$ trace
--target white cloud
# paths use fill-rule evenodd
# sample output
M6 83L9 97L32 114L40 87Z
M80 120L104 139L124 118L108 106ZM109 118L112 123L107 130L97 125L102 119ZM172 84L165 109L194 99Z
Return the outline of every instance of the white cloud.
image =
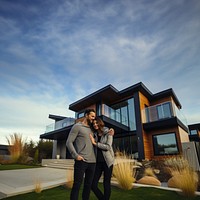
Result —
M68 105L107 85L111 84L119 90L123 89L141 81L154 93L167 89L172 87L177 95L191 121L197 119L200 111L197 98L200 68L199 51L200 41L199 36L200 28L199 15L200 3L194 0L188 1L179 1L167 2L163 0L150 2L143 1L119 0L106 2L97 0L70 1L66 0L59 3L52 1L32 2L28 7L22 2L13 2L3 1L0 7L4 12L0 12L0 31L1 35L0 60L1 74L0 72L1 114L2 118L0 122L3 126L0 131L15 131L26 132L34 130L40 134L47 124L48 114L69 115Z
M18 99L9 97L5 98L1 98L0 101L1 107L0 118L1 130L0 130L2 138L14 133L21 133L26 136L30 136L28 139L32 138L39 140L39 135L45 132L45 127L55 121L48 119L48 114L53 114L57 115L64 116L74 117L74 113L68 109L69 102L66 102L66 100L63 96L63 99L58 98L56 103L52 101L47 101L45 104L40 101L34 101L34 99L27 97L22 97Z

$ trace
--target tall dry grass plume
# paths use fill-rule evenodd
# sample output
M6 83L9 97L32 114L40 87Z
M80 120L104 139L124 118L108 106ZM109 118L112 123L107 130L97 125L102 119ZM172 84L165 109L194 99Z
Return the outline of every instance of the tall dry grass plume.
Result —
M130 190L133 186L134 181L135 183L135 178L136 168L140 167L139 166L139 164L136 160L129 158L131 157L124 152L123 153L118 151L116 153L115 159L115 163L113 169L113 177L115 177L116 178L118 183L120 187L121 188L125 190Z
M24 153L24 149L25 143L23 139L21 134L14 133L12 136L11 134L9 139L9 137L6 137L9 147L9 151L11 155L12 161L13 162L17 162L21 155L22 156Z
M166 164L167 169L171 175L173 179L174 183L174 185L182 191L183 195L187 197L191 197L195 196L195 191L197 190L198 182L198 176L196 172L191 168L187 160L180 156L181 157L176 157L170 158L165 161L165 166Z
M35 192L37 193L41 193L42 191L42 187L41 182L38 178L35 182Z

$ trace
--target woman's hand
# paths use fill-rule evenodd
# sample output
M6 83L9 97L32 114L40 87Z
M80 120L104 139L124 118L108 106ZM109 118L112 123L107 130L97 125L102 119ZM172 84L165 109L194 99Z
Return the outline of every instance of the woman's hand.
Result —
M115 129L111 128L109 130L109 135L114 136L114 130Z
M94 136L93 138L92 134L90 134L90 139L93 145L97 145L97 143L95 141Z

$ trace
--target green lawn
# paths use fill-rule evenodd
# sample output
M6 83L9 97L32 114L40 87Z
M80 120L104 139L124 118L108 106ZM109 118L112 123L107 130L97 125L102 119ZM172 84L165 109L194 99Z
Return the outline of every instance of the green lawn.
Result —
M29 165L15 164L7 164L5 165L1 164L0 166L0 170L9 170L20 169L35 168L42 167L40 166L33 165Z
M131 190L127 191L122 190L116 187L112 187L112 192L110 200L178 200L190 200L188 199L195 200L200 200L200 196L197 196L193 198L187 198L175 192L171 191L146 187L135 188ZM23 200L21 199L30 200L69 200L70 193L70 189L66 189L65 187L61 186L52 189L46 190L45 190L38 194L34 192L16 196L7 198L4 200ZM90 200L96 200L96 198L92 192L91 191ZM81 200L81 194L82 190L81 190L79 196Z
M110 200L163 200L175 200L179 199L180 200L200 200L200 196L197 196L193 198L187 198L177 193L177 192L159 189L147 187L133 188L132 190L126 191L125 191L113 186L112 188L112 192ZM5 198L5 200L23 200L21 199L30 200L69 200L70 193L70 189L66 189L65 187L61 186L47 190L42 191L40 194L38 194L34 192L21 195L13 196L14 197ZM41 167L39 166L21 165L15 164L11 164L9 165L0 165L0 170L1 170L24 169L37 167ZM91 191L90 200L96 200L96 198L92 192ZM82 188L79 195L81 200L81 196ZM102 184L100 184L101 189L102 188Z

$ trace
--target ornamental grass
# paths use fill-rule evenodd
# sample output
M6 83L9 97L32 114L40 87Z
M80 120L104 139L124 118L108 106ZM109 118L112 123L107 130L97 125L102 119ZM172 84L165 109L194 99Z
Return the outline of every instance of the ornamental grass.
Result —
M189 164L187 160L182 157L173 157L175 158L170 158L165 161L165 164L168 170L172 177L171 180L173 179L173 186L180 189L181 190L183 195L187 197L194 197L197 189L198 183L198 176L197 174L192 168Z
M25 157L25 153L24 149L25 145L25 141L23 139L21 134L13 133L15 134L11 134L10 137L11 138L7 137L6 138L9 145L9 150L11 157L13 163L15 163L19 161L19 159L23 159Z
M42 187L41 182L38 178L35 182L35 192L37 193L41 193L42 191Z
M139 166L139 164L136 160L132 159L125 153L117 152L116 154L114 167L113 168L113 177L115 177L118 183L120 188L125 190L129 190L132 189L133 185L133 184L135 181L135 176L136 170Z

